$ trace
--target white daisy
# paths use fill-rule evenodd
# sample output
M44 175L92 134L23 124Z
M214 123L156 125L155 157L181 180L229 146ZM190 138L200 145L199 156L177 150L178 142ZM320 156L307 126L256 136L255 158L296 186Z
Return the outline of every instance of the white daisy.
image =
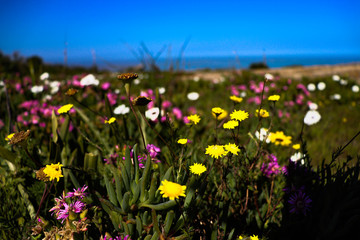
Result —
M309 110L306 114L304 118L304 122L305 124L310 126L311 125L315 124L319 122L321 118L321 115L315 110Z
M80 83L82 86L99 85L99 80L95 78L96 77L92 74L89 74L87 75L83 78L81 79Z
M268 133L268 130L265 128L261 128L259 133L259 131L257 131L256 130L255 135L260 141L264 141ZM267 143L271 142L270 141L269 137L267 137L266 142Z
M155 108L152 108L148 110L145 112L145 116L153 121L154 121L158 118L160 111L161 110L157 107L153 107Z
M333 81L340 81L340 76L336 75L333 75L332 77Z
M45 80L49 78L49 73L45 72L40 75L40 80L44 81Z
M44 89L45 88L41 85L37 86L36 85L31 88L31 92L35 94L42 92Z
M129 113L130 110L129 107L126 107L125 104L122 104L120 105L114 109L114 114L120 115L120 114L124 115L128 113Z
M316 88L315 84L311 83L307 85L307 89L310 91L315 91L316 89Z
M195 92L191 92L187 94L187 98L192 101L196 101L199 97L199 93Z
M358 85L354 85L353 87L352 85L352 91L355 93L359 92L359 90L360 90Z
M319 82L317 85L318 90L322 91L323 90L326 88L326 84L323 82Z

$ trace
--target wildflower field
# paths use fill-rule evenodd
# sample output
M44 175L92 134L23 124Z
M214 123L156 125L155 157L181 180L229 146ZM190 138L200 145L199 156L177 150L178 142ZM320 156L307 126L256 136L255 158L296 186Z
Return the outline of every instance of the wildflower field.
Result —
M35 77L2 74L0 85L0 239L243 239L347 239L357 232L360 223L359 142L360 97L359 84L345 76L336 75L295 81L268 74L255 75L244 70L243 73L209 81L184 73L162 72L83 74L68 76L57 76L47 72Z

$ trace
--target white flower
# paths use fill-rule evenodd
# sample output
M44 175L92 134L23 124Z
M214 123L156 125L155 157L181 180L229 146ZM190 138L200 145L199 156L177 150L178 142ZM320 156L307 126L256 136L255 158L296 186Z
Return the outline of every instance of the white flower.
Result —
M269 80L273 80L273 78L274 78L272 74L268 73L267 73L264 75L265 79Z
M49 78L49 73L45 72L40 75L40 80L44 81L45 80Z
M130 110L129 107L126 107L125 104L122 104L120 105L114 109L114 114L120 115L120 114L124 115L128 113L129 113Z
M306 114L304 118L304 123L310 126L311 125L315 124L319 122L321 118L321 115L315 110L309 110Z
M160 94L164 94L166 91L167 90L163 87L161 87L158 89L159 93Z
M268 133L268 130L265 128L261 128L259 133L259 131L257 131L256 130L255 135L260 141L264 141ZM269 135L266 140L266 143L269 143L270 142Z
M310 103L309 105L309 109L312 110L317 110L318 109L318 105L315 103Z
M347 85L348 83L348 81L344 79L341 79L340 82L341 85Z
M360 88L359 90L359 86L355 85L353 86L352 87L352 91L355 93L359 92Z
M88 75L81 79L80 83L82 86L97 85L95 86L99 85L99 80L95 78L96 77L92 74L88 74Z
M323 82L319 82L317 85L318 90L322 91L323 90L326 88L326 84Z
M307 89L310 91L315 91L316 89L316 88L315 84L311 83L307 85Z
M50 81L50 86L51 90L50 93L53 94L57 93L59 90L59 88L61 84L59 81L52 81L51 83Z
M157 107L153 107L155 108L152 108L148 110L145 112L145 116L153 121L154 121L158 118L160 111L161 110Z
M192 92L187 94L187 98L192 101L194 101L198 99L199 97L199 93L195 92Z
M294 153L290 158L290 159L292 162L296 162L300 160L301 160L301 164L304 164L304 160L303 158L305 157L304 154L300 153L302 152L296 152L298 153Z
M194 76L193 81L197 82L201 79L200 78L199 76Z
M44 89L44 87L42 85L38 86L34 85L36 86L34 86L31 88L31 92L35 94L42 92Z
M240 97L242 97L242 98L246 97L246 92L244 91L240 93Z
M50 95L46 95L43 97L43 101L50 101L52 98L52 96Z
M139 80L141 79L136 79L132 82L136 85L139 85L141 81Z
M120 94L120 89L115 89L114 92L116 94Z
M341 95L339 94L335 94L331 96L330 95L330 99L335 100L340 100L341 99Z
M336 75L333 75L332 77L333 81L339 81L340 80L340 76Z
M0 80L0 87L3 87L5 85L4 82L5 81Z

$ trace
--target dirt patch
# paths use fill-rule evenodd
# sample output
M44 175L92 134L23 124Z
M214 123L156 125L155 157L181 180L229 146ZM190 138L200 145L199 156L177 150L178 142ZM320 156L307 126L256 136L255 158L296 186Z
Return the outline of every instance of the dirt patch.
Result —
M320 65L301 67L290 67L278 68L255 70L250 70L256 74L264 75L265 73L269 73L275 75L280 75L281 77L294 79L295 80L300 80L304 77L313 78L336 75L338 75L341 77L356 80L360 85L360 63L355 63L351 64L325 65ZM190 73L194 79L194 80L199 79L215 81L220 81L226 77L231 75L235 70L208 71L204 71L198 70ZM237 74L241 74L242 70L236 70Z

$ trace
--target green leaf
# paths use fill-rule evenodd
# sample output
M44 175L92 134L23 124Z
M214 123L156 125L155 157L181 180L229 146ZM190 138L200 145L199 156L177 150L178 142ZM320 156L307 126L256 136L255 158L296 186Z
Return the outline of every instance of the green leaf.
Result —
M75 176L69 168L68 173L69 175L71 180L75 187L76 188L78 188L76 189L80 188L80 185Z
M130 196L130 192L126 192L123 197L123 199L121 203L121 207L124 212L129 212L130 210L129 200Z
M105 173L104 175L104 179L108 195L109 195L109 199L111 203L112 203L116 206L118 206L118 204L114 189L112 185L109 181L109 180L106 175Z
M139 206L140 208L145 207L150 208L156 210L166 210L175 206L176 204L177 203L173 200L171 200L167 201L167 202L154 205L145 203L140 203Z
M136 218L136 229L139 236L143 235L142 234L143 228L142 222L139 216L134 217Z
M58 138L57 130L58 126L57 118L54 111L55 110L52 110L52 114L51 118L52 122L52 130L53 140L56 144L58 140Z
M15 164L15 160L17 156L16 154L1 146L0 147L0 157L9 161Z
M168 235L169 231L171 228L175 214L173 210L169 210L171 211L168 211L165 219L165 225L164 230L166 235Z

